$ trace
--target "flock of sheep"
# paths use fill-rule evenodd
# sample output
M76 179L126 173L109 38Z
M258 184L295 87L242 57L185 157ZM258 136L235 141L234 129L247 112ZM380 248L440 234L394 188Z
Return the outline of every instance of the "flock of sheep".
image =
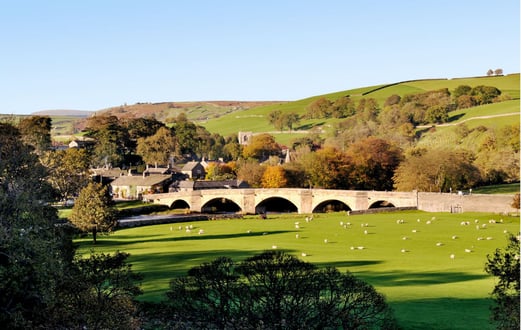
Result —
M469 221L461 221L460 226L470 226L472 223L475 227L475 229L479 231L487 228L487 227L487 223L481 223L477 218L473 222ZM436 217L432 216L431 219L423 222L420 218L416 220L418 226L423 224L428 225L434 224L436 221ZM370 234L368 227L370 227L369 223L360 223L363 235L367 235ZM193 225L188 225L178 227L179 231L185 230L186 233L190 234L194 229ZM350 222L340 221L340 226L345 229L349 229L354 228L353 224ZM363 250L367 248L364 246L350 246L349 250ZM498 221L490 218L488 225L492 225L503 222L502 218ZM396 219L396 225L404 225L408 223L403 219ZM488 236L484 237L480 235L476 240L492 240L494 237ZM298 231L303 228L298 221L294 223L294 228ZM441 247L445 245L445 243L439 241L435 243L435 247ZM313 221L313 216L307 216L305 219L306 223ZM470 248L466 248L462 251L466 253L473 253L472 247ZM449 254L449 258L453 260L457 258L455 253ZM412 234L416 234L420 231L414 227L411 231ZM202 235L206 232L202 229L198 229L197 234ZM294 235L296 239L300 239L302 235L298 232ZM405 235L401 237L404 242L411 238ZM457 240L459 238L456 234L449 237L453 240ZM402 253L412 252L404 248L403 248L399 251ZM328 238L323 239L324 244L328 244L329 242ZM275 244L273 244L271 249L276 249L279 247ZM305 252L301 252L302 257L309 255ZM175 229L170 225L170 232ZM251 235L251 229L246 232ZM507 233L506 229L503 233ZM267 235L266 231L263 235Z

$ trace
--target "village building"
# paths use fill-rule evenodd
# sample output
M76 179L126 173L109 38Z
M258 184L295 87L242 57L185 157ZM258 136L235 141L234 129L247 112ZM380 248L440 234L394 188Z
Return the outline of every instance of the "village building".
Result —
M172 175L168 174L160 174L150 175L145 172L141 175L132 175L120 176L110 183L111 191L114 199L141 199L143 194L160 193L167 192L168 188L172 181Z
M192 161L187 163L182 167L181 172L181 173L186 175L190 179L204 179L206 175L206 172L204 167L200 162L194 161Z

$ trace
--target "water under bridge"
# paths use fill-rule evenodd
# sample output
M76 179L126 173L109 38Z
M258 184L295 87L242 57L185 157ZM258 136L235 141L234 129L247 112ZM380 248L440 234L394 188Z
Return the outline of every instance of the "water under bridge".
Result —
M158 204L162 204L174 209L186 209L192 212L210 213L227 212L240 212L244 214L256 214L270 212L296 212L302 214L335 211L355 211L386 207L418 207L418 197L416 192L357 191L352 190L309 189L287 188L248 188L246 189L223 189L191 190L166 193L144 195L144 200Z

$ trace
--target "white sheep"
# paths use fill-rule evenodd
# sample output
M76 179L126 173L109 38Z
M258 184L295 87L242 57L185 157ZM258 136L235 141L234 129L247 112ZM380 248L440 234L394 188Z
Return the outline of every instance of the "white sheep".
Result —
M496 222L496 220L492 219L490 220L489 221L490 224L495 224Z
M431 224L431 221L429 219L426 223L427 225Z
M355 248L356 247L352 246L351 245L350 250L354 250Z
M295 226L295 229L300 229L299 225L297 223Z
M324 239L324 243L328 244L326 243L328 243L328 239L326 239L328 238Z
M367 235L368 233L368 231L366 230L364 230L364 234Z
M344 222L342 221L340 221L340 226L344 226Z
M413 228L412 233L417 233L417 231L418 230L414 229Z
M473 251L470 249L465 249L466 254L467 253L471 253Z
M362 246L358 246L357 248L358 250L362 250L366 248Z
M402 237L402 240L406 240L410 239L406 236Z
M493 240L493 238L491 237L486 237L486 240Z
M451 237L453 240L458 239L458 236L456 235L454 235Z
M443 243L439 242L438 243L437 241L436 246L440 247L438 246L443 246Z
M204 230L202 229L201 228L198 232L199 236L200 235L204 234Z
M402 254L403 253L408 252L406 249L401 249Z
M475 218L474 223L478 224L476 223L479 223L479 221L480 220L476 219Z
M486 228L488 226L486 224L482 224L482 228Z
M479 241L483 240L483 237L478 237L477 240Z
M277 249L278 248L277 245L272 245L272 249Z
M451 254L450 257L450 259L454 260L455 259L455 255L453 254Z
M301 255L302 257L306 257L308 255L306 253L302 252Z

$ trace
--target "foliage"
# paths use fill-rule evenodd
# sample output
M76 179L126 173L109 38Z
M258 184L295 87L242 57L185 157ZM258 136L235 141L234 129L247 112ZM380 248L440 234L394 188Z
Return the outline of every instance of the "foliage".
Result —
M348 159L350 170L348 187L356 189L369 190L367 189L378 190L392 190L392 178L396 169L402 159L402 153L400 149L384 140L374 137L370 137L359 141L349 146L346 152Z
M319 269L312 264L304 262L286 253L277 251L269 251L249 258L239 264L235 264L231 259L224 257L191 269L187 276L174 279L170 282L170 289L167 293L170 308L177 315L181 315L199 327L275 329L330 328L342 327L352 329L380 328L391 329L396 326L394 318L382 295L376 292L373 287L348 273L343 274L333 268Z
M256 160L251 159L249 160L239 160L237 163L237 179L243 181L247 182L251 187L260 187L261 185L262 177L265 171L265 167L259 164Z
M491 319L496 323L498 329L519 329L520 323L520 266L520 238L510 234L508 238L508 245L503 249L496 249L493 255L487 255L487 261L485 267L485 271L490 274L497 277L498 281L494 288L492 295L496 304L492 309Z
M330 147L326 147L315 151L317 152L309 153L304 155L302 161L305 166L306 177L308 178L310 186L318 188L333 189L347 186L348 171L347 164L348 162L345 155L336 149Z
M97 232L110 232L116 225L115 213L111 205L111 199L108 193L107 187L100 184L91 182L86 187L82 189L79 196L74 205L69 219L74 226L84 232L92 232L93 236L93 243L96 244Z
M222 163L213 162L211 163L210 163L206 169L206 177L204 177L208 180L223 180L234 179L235 177L234 171L231 165Z
M64 260L68 251L59 227L56 227L57 213L55 209L49 206L52 199L51 190L45 178L46 170L39 162L36 155L32 152L33 148L23 143L19 131L13 125L1 123L0 128L0 295L0 324L6 329L22 329L43 327L47 323L48 311L54 305L55 291L63 274Z
M254 135L249 143L243 147L242 153L243 157L248 158L254 158L261 161L266 159L273 155L278 155L281 150L280 146L276 142L272 135L265 133L257 135Z
M512 207L518 209L519 211L520 207L520 194L518 193L516 194L515 194L511 205Z
M21 120L18 125L18 129L19 129L22 136L22 140L27 144L33 147L36 153L40 154L47 150L51 147L51 135L52 121L50 117L46 116L31 116Z
M71 148L64 150L48 151L41 155L40 160L49 172L48 179L49 182L59 195L59 199L63 201L70 197L77 196L82 188L86 186L89 180L88 172L90 161L90 157L85 149Z
M435 192L448 192L452 190L459 190L472 188L481 180L478 169L472 163L473 159L472 155L464 151L454 151L442 149L432 149L430 150L418 150L407 155L405 160L399 165L394 176L394 184L396 189L402 191L408 191L413 190Z
M261 186L264 188L280 188L286 186L287 180L285 175L285 171L283 167L279 165L270 165L266 167L261 180Z
M53 327L68 329L77 328L100 329L139 329L139 323L136 314L137 310L134 298L142 293L138 285L142 278L140 274L134 273L131 269L131 265L126 262L129 257L128 253L116 251L113 255L101 253L97 254L92 254L87 258L75 258L67 275L61 284L58 296L60 303L54 311Z
M155 164L166 165L174 155L178 155L176 148L175 138L170 129L165 127L160 127L153 135L146 137L138 138L136 153L142 157L143 161L147 164Z

